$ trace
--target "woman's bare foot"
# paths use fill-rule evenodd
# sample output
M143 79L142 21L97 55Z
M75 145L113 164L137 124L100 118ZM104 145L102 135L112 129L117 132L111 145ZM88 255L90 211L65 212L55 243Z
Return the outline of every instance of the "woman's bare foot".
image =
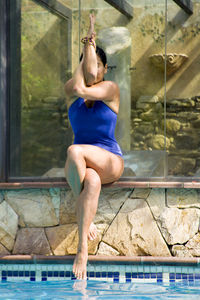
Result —
M96 225L92 222L89 228L88 236L88 240L92 241L92 240L96 239L97 235L97 229Z
M73 272L76 278L80 280L86 280L87 278L87 271L86 264L87 266L88 255L87 251L78 251L75 258L73 266Z

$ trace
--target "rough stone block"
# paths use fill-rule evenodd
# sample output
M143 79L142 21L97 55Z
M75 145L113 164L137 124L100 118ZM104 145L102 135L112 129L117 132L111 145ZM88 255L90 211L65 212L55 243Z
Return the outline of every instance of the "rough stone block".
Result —
M47 255L52 254L43 228L23 228L18 231L18 232L16 241L14 246L13 253L14 254L40 254Z
M137 198L142 199L146 199L149 195L151 191L151 189L147 188L135 188L133 192L129 197L129 198L133 198L133 199Z
M170 252L162 236L147 204L143 199L128 199L126 201L116 217L108 229L105 235L102 240L109 245L118 251L122 255L141 255L164 256L171 256Z
M108 189L104 188L106 189L102 189L99 199L99 202L97 212L95 218L95 224L98 223L110 224L115 217L121 207L126 200L129 196L132 190L133 189L124 189L116 188Z
M97 255L115 256L119 256L120 254L119 252L110 246L103 242L101 242L99 246L99 248L97 252Z
M60 211L60 225L67 224L76 223L76 213L75 209L76 205L76 199L75 199L71 190L62 190L61 192Z
M199 217L197 209L193 208L189 209L167 208L164 209L164 210L157 219L162 234L169 245L178 244L182 244L186 242L195 235L198 231L199 221Z
M67 225L62 225L50 228L45 229L47 237L48 240L54 255L61 255L76 254L77 250L78 242L78 232L77 225L75 224L65 224ZM98 231L98 235L96 239L92 241L88 241L88 253L91 254L96 254L98 245L101 239L102 231L102 227L101 229L97 227Z
M59 221L56 215L55 209L52 200L51 196L48 190L32 189L22 190L16 191L18 190L7 191L5 194L5 199L13 209L18 215L20 220L20 225L24 225L30 227L41 227L54 226L59 224Z
M3 202L4 198L2 191L0 191L0 204Z
M1 243L0 245L0 255L2 256L11 254L10 253Z
M198 189L168 189L167 192L167 206L171 207L184 208L200 208L200 190Z
M7 248L8 250L12 250L13 248L14 243L18 227L18 217L16 213L15 212L6 201L3 201L0 205L0 240L1 244Z

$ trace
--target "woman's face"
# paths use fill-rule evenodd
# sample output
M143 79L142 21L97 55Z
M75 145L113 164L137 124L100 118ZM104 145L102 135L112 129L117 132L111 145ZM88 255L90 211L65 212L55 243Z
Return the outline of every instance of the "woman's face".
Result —
M96 83L103 81L104 76L107 72L107 64L104 66L101 60L101 59L97 54L97 78L95 82Z

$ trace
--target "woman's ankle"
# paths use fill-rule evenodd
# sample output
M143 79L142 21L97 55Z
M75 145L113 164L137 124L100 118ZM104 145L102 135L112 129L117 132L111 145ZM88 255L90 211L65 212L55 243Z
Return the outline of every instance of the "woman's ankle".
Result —
M88 248L87 239L86 242L83 242L78 245L77 252L82 253L88 252Z

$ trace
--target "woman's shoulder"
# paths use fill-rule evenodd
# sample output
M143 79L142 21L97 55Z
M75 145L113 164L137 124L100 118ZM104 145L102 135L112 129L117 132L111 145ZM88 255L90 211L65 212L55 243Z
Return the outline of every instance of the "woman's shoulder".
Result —
M119 87L117 83L113 81L112 81L107 80L103 81L100 83L110 90L116 94L119 94L120 90L119 91Z
M104 83L105 83L110 85L114 87L118 87L118 84L116 82L109 80L105 80L101 82Z

